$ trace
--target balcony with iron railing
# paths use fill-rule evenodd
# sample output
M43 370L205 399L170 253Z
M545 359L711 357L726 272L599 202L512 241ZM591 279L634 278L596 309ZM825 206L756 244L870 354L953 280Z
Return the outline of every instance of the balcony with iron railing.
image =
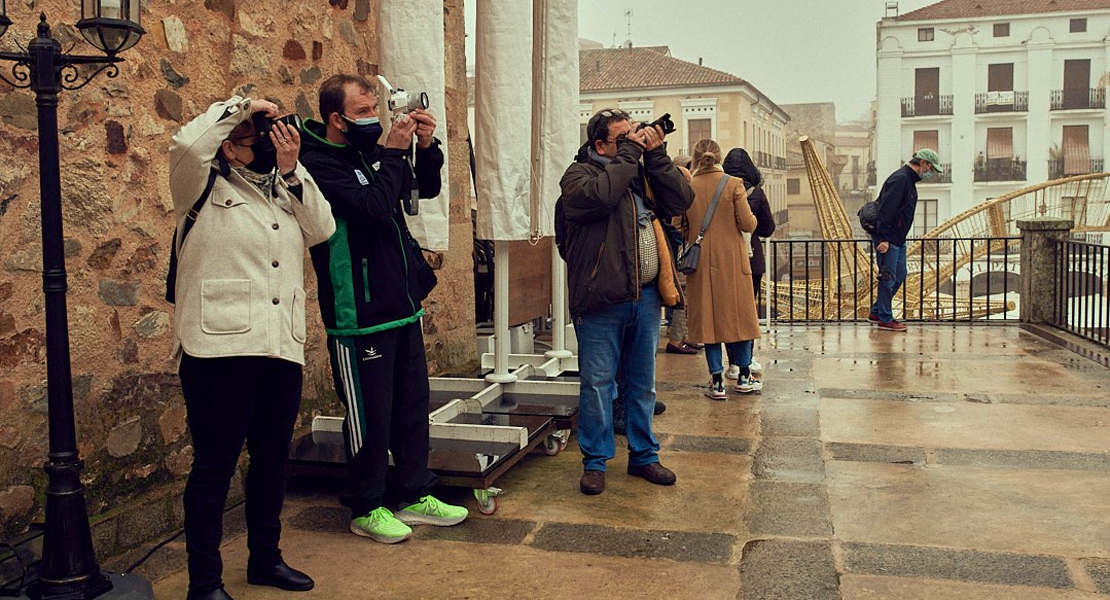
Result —
M948 163L942 163L940 168L944 171L936 173L931 177L927 179L924 179L919 183L924 184L947 184L952 182L951 165ZM874 183L869 184L874 186Z
M993 91L995 92L980 93L975 95L975 114L1015 112L1028 112L1028 91Z
M1052 90L1050 108L1052 110L1068 110L1101 109L1105 108L1105 88L1064 89Z
M1026 181L1027 166L1026 161L1012 158L989 158L984 160L976 160L974 167L974 182L1003 182Z
M902 98L902 108L901 113L903 117L938 116L949 116L953 114L953 95L940 95L938 96L923 96Z
M1062 158L1049 159L1049 179L1057 179L1069 176L1103 172L1103 159L1093 159L1074 161L1066 161Z

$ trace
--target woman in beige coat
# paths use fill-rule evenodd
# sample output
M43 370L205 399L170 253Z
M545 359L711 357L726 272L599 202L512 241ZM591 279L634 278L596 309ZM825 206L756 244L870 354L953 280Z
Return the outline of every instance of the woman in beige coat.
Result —
M709 397L722 401L726 396L723 383L722 342L727 346L729 356L740 366L741 376L733 390L743 394L760 390L763 386L750 373L752 342L760 337L748 252L743 234L753 232L758 223L748 203L743 182L740 178L730 178L726 183L701 244L700 262L696 271L687 276L689 340L703 343L712 380ZM686 239L696 238L721 178L726 176L721 166L723 153L715 141L707 139L698 142L694 149L692 186L696 195L693 203L686 213Z

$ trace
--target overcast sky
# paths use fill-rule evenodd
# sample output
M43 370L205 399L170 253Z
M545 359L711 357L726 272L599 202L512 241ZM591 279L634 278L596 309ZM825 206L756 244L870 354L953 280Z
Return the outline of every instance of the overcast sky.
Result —
M579 36L612 47L628 38L629 22L623 13L631 9L631 38L634 46L669 46L673 57L696 63L701 56L704 65L747 79L778 104L835 101L838 121L856 120L867 112L875 95L875 24L884 16L886 0L704 0L681 3L687 9L677 12L675 0L579 0ZM468 61L473 64L475 1L467 0ZM902 14L930 4L937 0L899 0Z

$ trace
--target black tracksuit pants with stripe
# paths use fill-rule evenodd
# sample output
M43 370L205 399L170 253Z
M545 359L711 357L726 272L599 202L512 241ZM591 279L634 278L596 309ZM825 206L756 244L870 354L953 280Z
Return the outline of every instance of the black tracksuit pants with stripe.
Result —
M343 429L347 453L349 484L341 499L342 504L351 509L352 518L361 516L389 502L413 503L435 486L435 476L428 468L429 444L429 384L423 337L420 322L363 336L327 336L335 389L348 410ZM389 470L388 452L392 452L395 469Z

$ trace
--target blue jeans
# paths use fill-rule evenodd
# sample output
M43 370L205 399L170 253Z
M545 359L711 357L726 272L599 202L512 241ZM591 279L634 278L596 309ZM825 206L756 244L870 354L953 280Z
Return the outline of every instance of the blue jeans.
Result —
M877 315L881 322L888 323L893 321L892 300L907 277L906 252L905 246L896 246L890 243L886 253L878 253L876 248L876 260L879 271L876 302L871 307L871 312Z
M742 368L746 368L751 364L753 344L753 339L744 341L725 343L724 346L727 352L730 364L735 364ZM722 344L705 344L705 354L711 375L717 375L723 372L724 368L722 362Z
M656 399L655 378L655 354L659 339L661 299L655 286L643 287L641 299L584 312L574 319L579 351L580 393L578 427L579 445L583 455L584 470L606 471L606 461L615 457L613 421L613 403L617 396L617 373L623 373L620 391L624 406L624 414L629 451L629 466L641 466L658 461L659 444L652 432L652 423Z

